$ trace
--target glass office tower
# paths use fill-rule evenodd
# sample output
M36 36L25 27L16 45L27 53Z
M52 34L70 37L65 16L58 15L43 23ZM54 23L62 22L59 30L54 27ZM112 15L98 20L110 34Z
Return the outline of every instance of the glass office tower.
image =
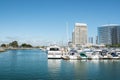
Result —
M99 40L99 44L119 44L120 42L120 25L114 24L107 24L109 25L104 25L100 27L98 27L98 34Z

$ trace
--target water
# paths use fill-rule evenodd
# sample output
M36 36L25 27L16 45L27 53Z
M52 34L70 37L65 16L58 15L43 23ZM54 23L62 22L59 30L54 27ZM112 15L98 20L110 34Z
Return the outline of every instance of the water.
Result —
M0 80L120 80L120 61L118 60L99 60L101 61L95 60L82 61L78 60L72 60L68 61L60 59L61 60L55 60L49 59L48 61L46 53L43 52L39 50L35 49L36 50L8 50L10 51L0 53Z

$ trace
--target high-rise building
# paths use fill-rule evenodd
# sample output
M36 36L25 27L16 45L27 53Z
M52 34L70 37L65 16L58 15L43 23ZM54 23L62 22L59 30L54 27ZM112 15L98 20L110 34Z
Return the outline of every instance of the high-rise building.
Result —
M89 37L89 43L93 44L93 37Z
M72 41L75 46L83 45L87 44L87 24L81 23L75 23L75 27L72 34Z
M98 44L98 36L96 36L96 44Z
M114 24L107 24L109 25L104 25L100 27L98 27L98 31L99 43L102 44L116 44L120 43L120 25Z

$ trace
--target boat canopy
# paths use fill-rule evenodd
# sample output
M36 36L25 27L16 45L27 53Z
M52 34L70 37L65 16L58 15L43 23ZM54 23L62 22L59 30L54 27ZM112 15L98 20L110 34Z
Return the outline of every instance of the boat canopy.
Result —
M87 57L85 53L81 52L80 55L80 56L85 57Z
M50 51L59 51L59 48L50 48Z

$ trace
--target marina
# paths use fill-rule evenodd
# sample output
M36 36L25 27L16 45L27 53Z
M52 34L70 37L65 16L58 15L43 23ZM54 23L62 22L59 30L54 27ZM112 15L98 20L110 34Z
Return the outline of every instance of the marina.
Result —
M0 80L120 80L120 9L119 11L120 4L120 0L112 1L114 0L91 0L93 1L87 0L0 0L0 31Z
M48 59L46 53L38 49L34 49L32 50L9 50L0 54L0 80L119 80L119 76L120 72L119 68L120 64L120 60L72 60L54 59Z
M84 48L80 50L82 51L80 51L74 48L65 47L67 48L63 47L65 48L63 49L64 48L56 45L52 46L54 45L51 46L48 46L45 52L47 52L48 59L57 59L72 60L82 60L83 59L94 60L109 59L107 60L112 59L120 59L120 55L119 52L120 54L120 49L114 48L115 49L111 48L109 49L107 48L101 48L97 49L93 48L86 48L88 49Z

